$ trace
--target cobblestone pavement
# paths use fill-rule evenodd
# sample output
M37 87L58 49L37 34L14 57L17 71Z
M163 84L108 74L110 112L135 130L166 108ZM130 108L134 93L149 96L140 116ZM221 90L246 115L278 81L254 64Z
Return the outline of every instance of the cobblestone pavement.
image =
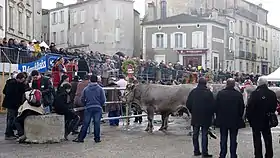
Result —
M153 134L149 134L143 131L146 125L144 121L142 125L134 124L127 129L123 126L117 127L110 127L107 125L102 125L102 142L98 144L94 143L92 135L89 135L83 144L77 144L69 141L58 144L19 144L14 141L8 141L4 140L5 119L5 115L0 115L0 158L77 158L130 158L134 157L138 158L179 158L183 157L188 158L193 158L192 154L193 152L191 137L187 136L188 130L185 129L188 124L183 118L170 118L169 129L167 133L165 133L158 131L160 124L156 124ZM238 141L238 154L240 158L253 158L252 136L249 128L240 130ZM219 148L219 138L217 140L211 139L209 141L209 152L213 154L215 158L218 158ZM280 156L280 150L278 142L278 135L280 132L280 128L273 129L275 158ZM219 136L217 128L215 133ZM74 135L69 138L74 139Z

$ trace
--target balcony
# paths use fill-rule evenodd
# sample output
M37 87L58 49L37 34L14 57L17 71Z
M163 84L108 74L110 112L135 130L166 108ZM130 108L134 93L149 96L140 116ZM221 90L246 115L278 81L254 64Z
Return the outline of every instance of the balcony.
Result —
M252 60L252 53L247 51L246 54L246 60Z

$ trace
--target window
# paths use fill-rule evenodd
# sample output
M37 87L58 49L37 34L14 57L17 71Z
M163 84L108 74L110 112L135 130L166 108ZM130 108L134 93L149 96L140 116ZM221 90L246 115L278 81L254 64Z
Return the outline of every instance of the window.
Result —
M121 6L117 6L116 9L116 19L122 19L122 7Z
M57 23L57 12L53 12L55 13L52 13L52 23L53 25Z
M232 50L230 51L234 50L234 40L231 36L229 39L229 50Z
M85 39L84 32L81 32L81 44L85 44Z
M239 39L239 49L240 51L244 51L243 46L243 40L241 39Z
M255 43L252 43L252 53L255 53L256 52L255 48L256 49L255 47Z
M239 65L240 69L239 67L241 73L243 70L243 63L240 61Z
M217 70L218 68L218 57L214 57L214 70Z
M249 52L249 41L246 41L246 52Z
M250 71L249 70L249 65L250 64L246 63L246 72Z
M265 48L265 58L267 61L268 57L268 48Z
M266 35L265 38L266 42L268 39L268 30L264 31L266 32L265 35Z
M64 23L64 11L62 11L64 10L60 11L60 23Z
M265 40L264 39L264 34L265 32L263 27L261 30L261 39Z
M192 48L203 48L204 46L204 33L201 31L195 31L197 32L193 32L192 35Z
M75 32L73 35L73 41L74 45L77 45L77 36Z
M22 32L22 28L24 27L22 27L23 21L22 12L18 11L18 31L21 32Z
M55 31L54 33L53 31L52 35L53 37L53 42L56 43L57 36Z
M260 69L259 65L258 67L257 65L257 73L261 72L259 71Z
M264 47L261 47L261 57L264 58Z
M239 26L239 32L242 36L243 32L243 22L241 21L239 21L240 25Z
M94 28L96 29L93 29L93 42L98 42L98 29Z
M94 19L97 20L98 20L98 4L95 4L94 7Z
M14 8L10 6L9 7L9 27L12 28L13 28L13 18L14 14L13 11L14 13Z
M0 6L0 28L3 28L3 8L4 7Z
M159 48L163 48L164 46L163 47L164 39L164 35L162 34L157 34L156 37L156 47Z
M249 29L250 31L249 27L249 23L246 23L246 36L249 36L250 34L250 32Z
M167 48L167 34L163 33L154 33L152 36L152 48Z
M255 70L255 65L256 64L252 63L251 68L251 69L252 74Z
M63 44L64 42L64 31L63 29L60 33L60 43Z
M256 26L252 25L252 37L255 38L255 27Z
M231 32L235 32L233 31L234 27L233 29L234 25L234 23L235 22L231 21L229 23L229 31Z
M183 48L183 34L179 33L176 33L175 36L175 48Z
M77 23L77 12L73 12L73 24L76 25Z
M120 28L116 28L115 31L115 40L116 42L120 42Z
M31 16L29 13L26 17L26 34L30 36L30 32L31 20Z
M85 15L85 10L81 10L80 15L81 13L80 17L81 15L81 19L80 23L84 23L85 22L85 18L86 14Z
M257 38L260 38L260 27L258 27Z

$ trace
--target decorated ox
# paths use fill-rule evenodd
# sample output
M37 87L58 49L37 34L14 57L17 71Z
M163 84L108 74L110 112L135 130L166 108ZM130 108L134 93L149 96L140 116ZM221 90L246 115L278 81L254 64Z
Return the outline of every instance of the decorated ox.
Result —
M133 85L128 85L125 93L124 100L130 103L135 103L141 107L147 113L148 117L148 123L147 127L144 131L153 132L153 125L154 113L161 115L162 119L162 125L160 130L167 130L168 119L170 114L177 112L181 109L186 107L186 101L190 91L196 86L191 84L179 85L174 85L170 86L157 84L135 84L137 85L131 84Z

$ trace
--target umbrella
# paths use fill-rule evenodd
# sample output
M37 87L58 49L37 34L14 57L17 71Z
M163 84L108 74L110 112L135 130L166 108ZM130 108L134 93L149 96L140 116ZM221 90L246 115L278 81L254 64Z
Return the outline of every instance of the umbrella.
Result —
M49 48L49 47L44 41L39 44L40 47Z
M125 54L121 52L117 52L116 55L120 56L125 57Z

